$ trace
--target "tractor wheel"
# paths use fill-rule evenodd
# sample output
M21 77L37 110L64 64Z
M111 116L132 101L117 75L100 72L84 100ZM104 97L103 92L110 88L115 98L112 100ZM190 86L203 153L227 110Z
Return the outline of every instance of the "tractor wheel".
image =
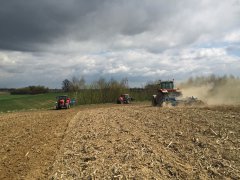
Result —
M152 106L157 106L156 98L153 96L152 99Z
M156 103L156 106L162 107L164 102L165 102L164 97L165 96L157 95L155 99Z

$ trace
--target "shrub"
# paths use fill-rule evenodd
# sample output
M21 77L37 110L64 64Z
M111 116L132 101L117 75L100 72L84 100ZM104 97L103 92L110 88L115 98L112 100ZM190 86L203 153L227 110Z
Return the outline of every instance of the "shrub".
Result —
M49 89L43 86L27 86L29 87L20 88L12 90L11 93L13 95L17 95L30 94L34 95L35 94L39 94L48 93L49 91Z

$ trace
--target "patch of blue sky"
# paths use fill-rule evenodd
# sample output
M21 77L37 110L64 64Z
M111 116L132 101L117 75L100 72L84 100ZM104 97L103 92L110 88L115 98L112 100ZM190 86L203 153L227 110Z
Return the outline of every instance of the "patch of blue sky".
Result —
M236 56L240 57L240 42L234 42L236 43L230 42L210 42L212 43L209 43L197 44L192 47L197 49L204 48L208 49L213 48L221 48L226 49L227 54L231 56Z
M227 53L230 55L239 57L239 61L240 59L240 43L237 44L228 46L226 49Z

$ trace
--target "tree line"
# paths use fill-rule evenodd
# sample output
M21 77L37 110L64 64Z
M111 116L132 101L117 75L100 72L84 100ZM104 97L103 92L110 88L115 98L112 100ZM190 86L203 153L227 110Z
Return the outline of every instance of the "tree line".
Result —
M159 84L159 80L154 81L146 83L144 87L140 88L129 88L128 83L128 79L124 78L118 81L114 79L106 80L105 78L101 78L89 84L86 83L84 77L78 78L74 77L70 80L66 78L62 83L62 90L66 93L73 98L77 100L78 104L89 104L110 103L114 103L121 94L128 94L132 97L137 101L150 101L153 94L156 94L156 90L160 88ZM205 77L206 76L198 77L191 77L186 81L180 84L180 87L189 86L195 87L199 85L206 84L210 82L220 83L221 81L222 83L227 79L225 76L221 77L216 76L212 75ZM233 78L232 76L228 78Z
M128 81L127 78L124 78L119 81L118 81L114 79L107 80L104 78L100 78L96 81L95 81L90 84L86 84L86 80L82 77L79 79L73 76L72 80L66 79L62 82L62 90L69 95L77 100L78 104L89 104L108 103L115 102L118 96L121 94L125 93L129 93Z
M117 98L122 94L130 94L135 100L140 101L144 101L151 100L152 95L156 93L156 91L159 87L159 82L158 80L146 83L144 87L138 88L130 88L128 84L128 79L124 78L120 80L116 80L112 78L108 80L101 77L97 80L90 83L86 83L84 76L79 78L73 76L71 80L67 79L63 80L61 86L61 91L59 92L64 92L72 98L75 98L79 104L90 104L109 103L116 102ZM210 84L214 87L212 91L216 89L222 90L223 85L227 84L228 87L237 87L237 89L240 89L240 79L231 75L229 76L221 76L212 75L208 76L203 76L191 77L187 80L179 84L180 89L188 87L196 87L208 84ZM24 88L12 89L10 94L39 94L51 92L49 88L42 86L29 86Z
M152 95L154 94L159 86L154 81L154 86L149 85L149 82L145 87L139 88L130 88L128 84L128 79L124 78L120 80L116 80L112 78L108 80L104 79L106 78L101 77L97 80L89 84L87 84L84 78L84 77L79 78L73 77L71 80L67 79L63 80L62 83L62 90L67 94L73 98L77 99L78 104L91 104L108 103L112 103L116 102L118 97L122 94L128 94L132 97L137 101L147 101L151 100Z
M49 91L50 90L46 87L42 86L29 86L27 87L15 89L13 89L9 92L13 95L19 95L30 94L34 95L39 94L48 93Z

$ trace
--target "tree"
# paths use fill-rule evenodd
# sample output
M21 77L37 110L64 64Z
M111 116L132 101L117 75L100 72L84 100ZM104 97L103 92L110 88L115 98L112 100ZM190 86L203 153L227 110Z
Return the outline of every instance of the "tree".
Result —
M160 88L160 83L157 79L156 81L152 81L151 83L151 81L147 82L144 88L145 89L151 91L155 91Z
M11 90L11 94L33 94L31 95L38 94L47 93L49 90L47 87L41 86L27 86L29 87L19 88L12 91Z
M103 89L107 88L107 81L102 77L101 76L97 82L98 88L102 90Z
M72 84L71 81L70 81L67 79L65 79L62 83L62 88L64 91L65 92L69 92L71 89Z
M80 80L79 81L79 88L81 89L85 89L86 85L85 84L86 82L83 76L82 76Z
M79 91L80 87L79 86L79 79L75 76L73 76L72 79L72 84L71 88L74 93L75 91L75 93Z
M120 83L120 84L122 87L123 88L129 88L128 85L128 78L123 78Z

